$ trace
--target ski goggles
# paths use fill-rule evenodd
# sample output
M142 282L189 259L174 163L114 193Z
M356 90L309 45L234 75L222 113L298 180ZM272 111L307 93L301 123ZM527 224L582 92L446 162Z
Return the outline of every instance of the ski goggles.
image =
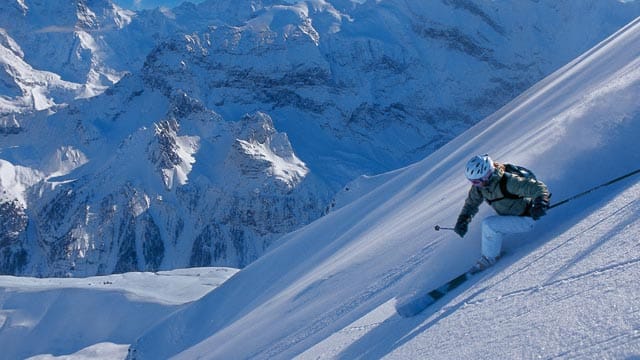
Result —
M490 172L490 173L479 179L472 179L468 180L473 184L471 185L479 187L486 186L489 180L493 173L494 172Z

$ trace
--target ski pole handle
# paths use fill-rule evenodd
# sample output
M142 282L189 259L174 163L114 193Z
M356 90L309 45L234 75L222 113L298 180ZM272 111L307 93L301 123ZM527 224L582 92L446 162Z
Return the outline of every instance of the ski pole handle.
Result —
M434 227L435 231L446 230L452 230L453 232L454 228L448 227L442 227L438 225L434 225L436 226Z

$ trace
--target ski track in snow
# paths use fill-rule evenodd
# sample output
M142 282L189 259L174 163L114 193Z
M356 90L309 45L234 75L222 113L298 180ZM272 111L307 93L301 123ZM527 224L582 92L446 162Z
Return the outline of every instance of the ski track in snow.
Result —
M365 316L334 334L326 350L321 343L309 351L311 357L304 354L298 358L335 358L346 359L364 355L371 358L431 358L438 355L432 350L416 346L406 353L395 354L391 351L408 343L421 344L420 338L429 337L428 330L458 313L458 318L464 318L466 314L477 312L486 316L483 308L502 308L505 315L512 319L523 317L534 312L528 307L534 302L572 302L574 298L598 291L603 293L615 291L615 284L610 284L611 279L626 276L632 282L634 275L640 273L640 257L633 257L625 261L611 263L605 266L596 266L588 270L564 277L559 276L584 258L585 254L597 250L604 241L616 241L616 234L631 230L633 234L640 232L640 223L636 215L640 210L640 201L636 199L614 202L586 219L564 237L557 238L549 249L525 257L532 259L510 272L511 267L503 271L504 276L494 275L500 269L492 269L482 276L489 285L483 285L483 280L473 280L454 294L466 289L461 295L447 295L432 307L413 319L404 320L395 315L391 303L383 304L373 312ZM554 254L561 248L581 239L590 239L589 235L597 240L591 244L586 244L579 255L571 258L537 285L506 291L500 289L501 284L513 284L512 277L527 275L532 266L543 261L550 254ZM545 354L544 358L556 358L588 356L592 351L599 353L615 350L640 341L640 321L632 331L615 329L609 331L615 334L591 341L587 347L580 343L574 347ZM363 349L362 344L376 344L373 340L360 340L381 327L385 329L378 334L387 334L393 329L404 329L399 332L407 334L396 341L390 350ZM532 358L535 354L533 350L530 354L509 354L518 357ZM593 317L586 322L603 323L599 316ZM610 227L608 221L615 218L622 219ZM633 194L640 194L640 185L636 185ZM603 284L598 288L592 288L593 282ZM327 356L317 356L325 351ZM640 308L635 307L636 317ZM558 334L559 339L567 334ZM498 358L506 354L496 354ZM595 302L600 297L594 296ZM452 353L454 357L461 354ZM369 335L374 338L380 335Z
M640 224L633 218L640 210L640 201L636 199L629 201L625 198L607 206L583 221L564 237L557 238L553 246L539 254L527 256L533 258L511 272L505 271L505 277L496 277L495 282L483 287L481 278L491 278L493 270L481 275L480 279L471 280L469 284L463 285L460 289L466 289L471 293L464 297L452 299L452 295L448 295L422 314L415 317L421 321L427 320L418 326L404 338L399 340L396 346L407 342L414 336L425 331L458 311L474 311L483 307L500 307L502 302L510 307L521 302L530 303L532 298L538 297L558 301L569 300L573 297L590 291L589 287L584 290L582 282L588 284L601 280L605 284L607 279L626 273L638 273L640 268L640 257L635 257L626 261L613 263L605 266L598 266L587 271L564 277L559 276L589 254L601 246L602 241L606 241L625 230L635 221L635 226L640 232ZM386 302L376 309L377 315L370 313L335 333L332 337L341 340L333 340L330 351L331 356L319 356L318 358L340 358L347 359L357 355L367 354L375 358L383 354L369 353L347 339L356 340L382 326L398 328L403 320L394 313L391 302ZM599 240L588 246L577 256L568 261L540 283L532 286L503 292L495 289L502 283L508 283L511 278L520 275L526 275L531 268L545 259L547 255L556 253L559 249L588 236L591 232ZM619 334L595 343L590 346L604 348L604 343L614 347L618 343L633 340L629 334ZM311 358L324 351L311 349L312 356L300 355L300 359ZM566 356L579 349L556 354L552 358ZM615 218L628 220L615 222L613 227L607 226L611 219ZM340 353L336 353L337 342L347 349ZM577 293L566 292L566 287L579 289ZM436 354L425 352L420 354L429 358ZM515 317L524 315L527 311L514 313ZM416 320L405 320L411 327ZM634 193L640 193L640 186L636 186ZM270 351L267 357L278 355ZM583 353L588 354L588 348L584 348Z
M253 354L249 357L274 358L281 354L283 351L288 350L306 340L312 337L336 322L341 321L345 314L355 311L359 306L377 296L385 289L387 289L399 281L404 277L433 252L438 243L431 243L423 248L418 254L415 254L408 259L406 263L400 264L396 267L391 269L377 281L368 287L361 293L357 294L341 303L339 307L324 313L319 317L315 319L307 326L285 337L269 347L268 351L257 354Z
M622 353L625 348L637 348L640 344L640 308L636 305L640 299L640 294L627 294L627 284L633 283L636 274L640 273L640 255L637 244L635 254L623 261L614 261L618 257L623 258L634 239L625 234L637 234L640 229L640 222L637 217L640 207L640 185L636 184L619 199L614 201L582 221L564 236L560 236L522 259L517 266L508 266L505 270L502 263L483 276L485 281L476 282L464 293L452 298L445 299L445 305L433 315L421 315L427 319L415 333L419 334L409 354L427 357L435 356L434 352L422 346L422 340L430 336L430 331L451 318L461 319L476 317L500 327L505 325L519 327L513 320L521 317L531 333L535 327L532 323L543 321L553 324L539 324L543 334L531 335L545 345L545 337L554 341L546 341L552 349L530 347L530 353L519 353L506 349L489 352L487 357L533 357L537 355L548 358L581 357L591 353L612 354ZM561 310L563 304L585 305L585 298L589 302L608 301L612 303L612 311L616 306L628 308L613 316L628 318L628 328L622 328L609 319L607 314L597 314L585 313L583 319L565 319L566 324L562 324L563 311L554 312L556 319L550 319L540 315L534 304L539 304L542 309L557 307ZM608 245L607 251L616 251L610 257L614 259L606 264L593 264L587 255L602 250L604 244ZM581 322L605 329L600 333L574 327ZM512 333L521 336L522 331L507 331L500 329L498 337ZM534 282L531 286L508 289L521 282ZM561 276L575 267L581 268L566 276ZM554 325L559 325L551 334L546 331ZM564 254L563 247L569 252L579 249L575 254ZM388 358L403 358L392 352ZM495 309L500 311L488 313L482 309ZM461 357L470 358L472 353L468 351ZM449 355L461 356L450 349ZM400 347L397 354L405 354Z

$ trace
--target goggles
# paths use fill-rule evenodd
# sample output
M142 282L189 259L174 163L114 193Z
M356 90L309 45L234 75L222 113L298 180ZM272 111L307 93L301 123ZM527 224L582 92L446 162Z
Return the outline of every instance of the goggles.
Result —
M485 186L488 182L493 173L494 172L491 172L479 179L471 179L469 180L473 185L478 187Z

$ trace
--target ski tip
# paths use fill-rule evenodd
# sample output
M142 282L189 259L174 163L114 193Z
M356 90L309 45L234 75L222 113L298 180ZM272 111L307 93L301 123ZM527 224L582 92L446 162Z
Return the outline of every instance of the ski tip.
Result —
M435 302L436 300L428 294L420 295L413 294L413 296L409 296L404 298L397 299L395 305L396 313L402 317L407 318L417 315L423 311L429 306Z

